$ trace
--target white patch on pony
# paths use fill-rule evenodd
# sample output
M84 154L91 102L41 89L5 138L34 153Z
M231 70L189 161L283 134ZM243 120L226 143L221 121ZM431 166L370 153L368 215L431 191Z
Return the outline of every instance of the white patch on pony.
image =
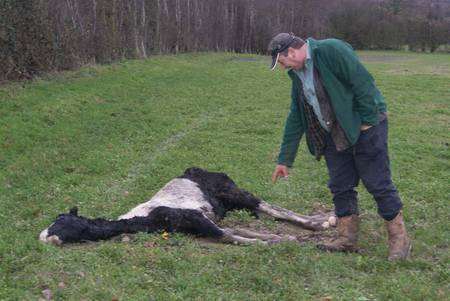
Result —
M40 233L39 237L39 241L40 240L44 242L47 242L48 232L48 228L44 230Z
M206 200L204 195L196 183L188 179L182 178L175 178L168 183L156 194L148 201L137 206L127 213L119 217L118 219L129 219L138 216L143 217L148 215L155 208L163 206L176 209L191 209L200 211L209 217L214 217L213 209L210 203Z

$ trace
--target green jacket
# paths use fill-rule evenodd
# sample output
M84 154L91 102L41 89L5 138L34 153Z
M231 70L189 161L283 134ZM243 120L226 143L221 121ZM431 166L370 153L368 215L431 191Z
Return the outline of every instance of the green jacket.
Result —
M310 38L309 40L314 65L321 77L323 85L329 95L331 104L337 119L345 133L350 145L354 145L359 137L361 124L378 125L379 112L386 112L386 105L383 97L375 84L372 76L361 63L350 45L340 40L335 39L315 40ZM300 141L302 136L308 128L303 107L299 105L299 100L302 101L299 88L303 84L292 69L288 73L292 80L291 105L285 126L283 139L277 163L291 167L295 159ZM311 140L307 142L311 154L315 155Z

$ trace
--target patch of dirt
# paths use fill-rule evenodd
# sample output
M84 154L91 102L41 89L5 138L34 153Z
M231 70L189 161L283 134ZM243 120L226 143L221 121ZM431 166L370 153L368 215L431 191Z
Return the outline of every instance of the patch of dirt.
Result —
M290 235L296 237L298 242L301 244L310 243L308 242L317 243L329 239L335 236L335 227L322 231L313 231L304 229L289 223L274 220L263 215L260 219L253 219L242 221L236 221L230 222L225 219L219 223L221 227L226 227L236 229L244 229L266 234L274 234L282 236L285 235ZM310 215L316 214L330 211L322 207L320 208L314 208L314 211Z
M243 57L235 57L231 60L233 61L240 62L260 62L261 60L261 58Z
M387 71L387 73L397 75L446 75L450 74L450 66L444 65L440 66L422 66L419 68L394 68Z
M405 56L397 56L379 55L360 55L359 57L362 61L367 62L394 62L403 61L412 60L412 58Z

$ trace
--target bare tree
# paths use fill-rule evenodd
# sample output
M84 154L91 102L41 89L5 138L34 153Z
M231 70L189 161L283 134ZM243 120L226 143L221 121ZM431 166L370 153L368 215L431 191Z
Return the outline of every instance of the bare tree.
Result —
M155 53L173 53L205 50L265 53L267 44L271 37L278 32L293 32L302 37L339 37L349 42L357 49L398 49L407 45L411 50L434 52L441 44L450 44L450 1L446 0L209 0L50 0L1 0L0 5L0 80L30 78L41 72L74 68L90 62L106 63L125 58L145 58Z

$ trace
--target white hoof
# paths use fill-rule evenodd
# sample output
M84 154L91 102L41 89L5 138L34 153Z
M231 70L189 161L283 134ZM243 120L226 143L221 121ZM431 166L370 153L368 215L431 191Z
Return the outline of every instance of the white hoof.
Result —
M337 222L337 220L336 216L331 216L328 220L329 224L332 226L336 226Z
M322 224L322 228L326 229L330 227L330 223L328 221L323 223Z

